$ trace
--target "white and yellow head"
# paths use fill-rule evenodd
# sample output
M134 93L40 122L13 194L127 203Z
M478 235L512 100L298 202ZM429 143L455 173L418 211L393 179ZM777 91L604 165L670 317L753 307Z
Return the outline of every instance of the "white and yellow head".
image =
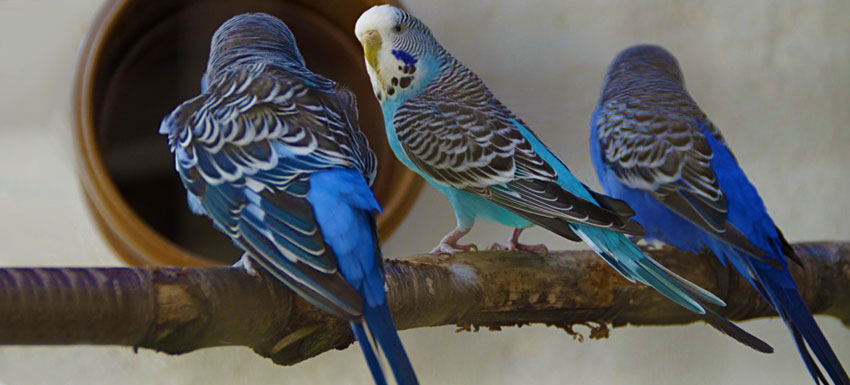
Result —
M382 102L407 98L420 92L439 69L444 51L423 23L403 10L389 5L374 6L362 14L356 23L355 30L356 36L363 46L366 64L376 97Z

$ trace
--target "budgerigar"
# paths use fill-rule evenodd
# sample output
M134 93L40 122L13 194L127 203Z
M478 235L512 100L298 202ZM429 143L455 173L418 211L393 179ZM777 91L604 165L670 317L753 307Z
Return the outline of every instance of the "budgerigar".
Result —
M177 107L162 123L160 132L168 137L180 178L188 191L188 202L194 212L206 215L246 253L241 262L249 267L252 260L317 307L349 321L377 384L387 383L374 348L382 349L399 384L417 384L417 380L388 311L374 211L381 210L369 187L376 174L376 159L358 126L354 94L308 69L286 24L266 14L240 14L225 22L213 35L208 65L202 81L202 93Z
M362 14L356 24L355 33L363 46L367 67L376 96L381 105L390 146L401 162L419 174L448 198L455 212L458 227L443 239L433 252L450 253L470 248L456 242L470 230L477 217L515 228L505 248L539 250L539 247L524 247L517 241L521 230L536 224L571 240L583 240L627 279L648 284L683 307L700 314L713 326L760 351L772 351L768 345L738 328L715 313L707 304L723 306L720 299L670 272L640 251L624 234L642 234L641 226L628 219L633 213L626 203L588 190L523 122L494 97L482 80L445 50L422 22L404 11L391 6L376 6Z
M635 217L646 229L648 238L666 243L680 249L693 252L709 249L724 263L733 265L778 312L790 330L806 365L817 383L827 382L806 347L810 348L835 384L850 384L848 377L802 300L788 270L788 259L799 263L799 259L767 213L761 198L740 167L720 133L686 91L682 73L675 58L663 48L650 45L640 45L626 49L618 55L609 68L599 103L592 119L590 147L597 174L607 193L624 200L637 212Z

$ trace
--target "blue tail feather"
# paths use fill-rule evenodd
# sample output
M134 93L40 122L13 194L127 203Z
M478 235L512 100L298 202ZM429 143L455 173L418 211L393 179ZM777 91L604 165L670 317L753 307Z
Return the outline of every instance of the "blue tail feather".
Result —
M330 169L312 175L310 181L311 188L308 197L312 205L324 239L333 250L341 273L349 284L356 289L362 299L363 309L361 322L350 326L360 345L377 385L386 384L386 379L378 359L378 349L382 350L399 385L419 384L415 374L398 336L387 306L380 252L373 213L379 206L363 177L355 169ZM375 342L374 347L369 338L369 334Z
M762 293L777 311L792 334L802 359L816 383L821 384L828 383L812 357L813 353L834 384L846 385L850 384L850 379L826 339L798 292L787 269L780 270L770 267L764 267L756 265L753 269L760 284L758 287Z
M781 262L781 269L767 264L729 245L709 239L706 243L715 255L730 262L777 312L788 328L794 340L801 358L816 384L829 384L817 363L821 365L835 385L850 385L850 379L835 354L800 295L787 267L776 237L764 237L760 247L771 251L770 257Z
M373 307L365 307L363 313L365 322L370 332L380 349L382 349L398 385L411 385L418 384L418 380L402 344L390 315L388 307L386 303Z
M575 232L602 257L625 277L632 281L636 280L652 287L684 308L699 314L705 314L704 307L673 279L660 269L652 268L658 265L649 263L646 256L623 235L605 230L578 225L572 225Z
M350 325L353 333L360 346L376 385L386 385L387 383L377 355L362 323L356 322L351 322Z
M639 281L650 286L669 299L681 306L700 315L704 321L723 333L759 352L772 353L774 349L768 344L733 324L709 308L707 304L718 306L726 306L724 302L716 296L670 271L646 255L622 234L601 229L578 225L572 225L575 232L612 266L625 277L632 281Z

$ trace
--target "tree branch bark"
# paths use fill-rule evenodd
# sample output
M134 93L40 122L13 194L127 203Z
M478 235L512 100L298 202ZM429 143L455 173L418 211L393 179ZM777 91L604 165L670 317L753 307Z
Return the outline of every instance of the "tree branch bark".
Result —
M244 345L279 364L291 365L331 349L343 349L353 341L347 324L314 308L267 275L254 278L238 269L216 267L210 268L0 268L0 345L102 344L141 347L177 354L211 346ZM571 328L580 323L591 327L590 338L608 337L608 326L689 324L698 318L645 286L628 283L591 251L564 251L543 257L517 252L486 252L461 254L451 258L421 255L402 260L385 261L391 309L398 329L457 324L461 330L498 329L502 327L538 323L559 327L581 339ZM814 313L835 316L850 328L850 242L814 242L794 245L805 267L791 266L791 271L807 304ZM668 248L647 251L659 262L724 299L729 305L720 312L735 321L776 315L735 271L722 267L712 255L695 256Z

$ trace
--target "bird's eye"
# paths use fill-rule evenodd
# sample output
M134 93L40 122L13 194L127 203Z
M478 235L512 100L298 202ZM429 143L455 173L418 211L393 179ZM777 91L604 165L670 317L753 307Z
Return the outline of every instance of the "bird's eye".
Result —
M397 33L402 31L400 30L402 29L400 25L396 25L393 27L393 31Z

